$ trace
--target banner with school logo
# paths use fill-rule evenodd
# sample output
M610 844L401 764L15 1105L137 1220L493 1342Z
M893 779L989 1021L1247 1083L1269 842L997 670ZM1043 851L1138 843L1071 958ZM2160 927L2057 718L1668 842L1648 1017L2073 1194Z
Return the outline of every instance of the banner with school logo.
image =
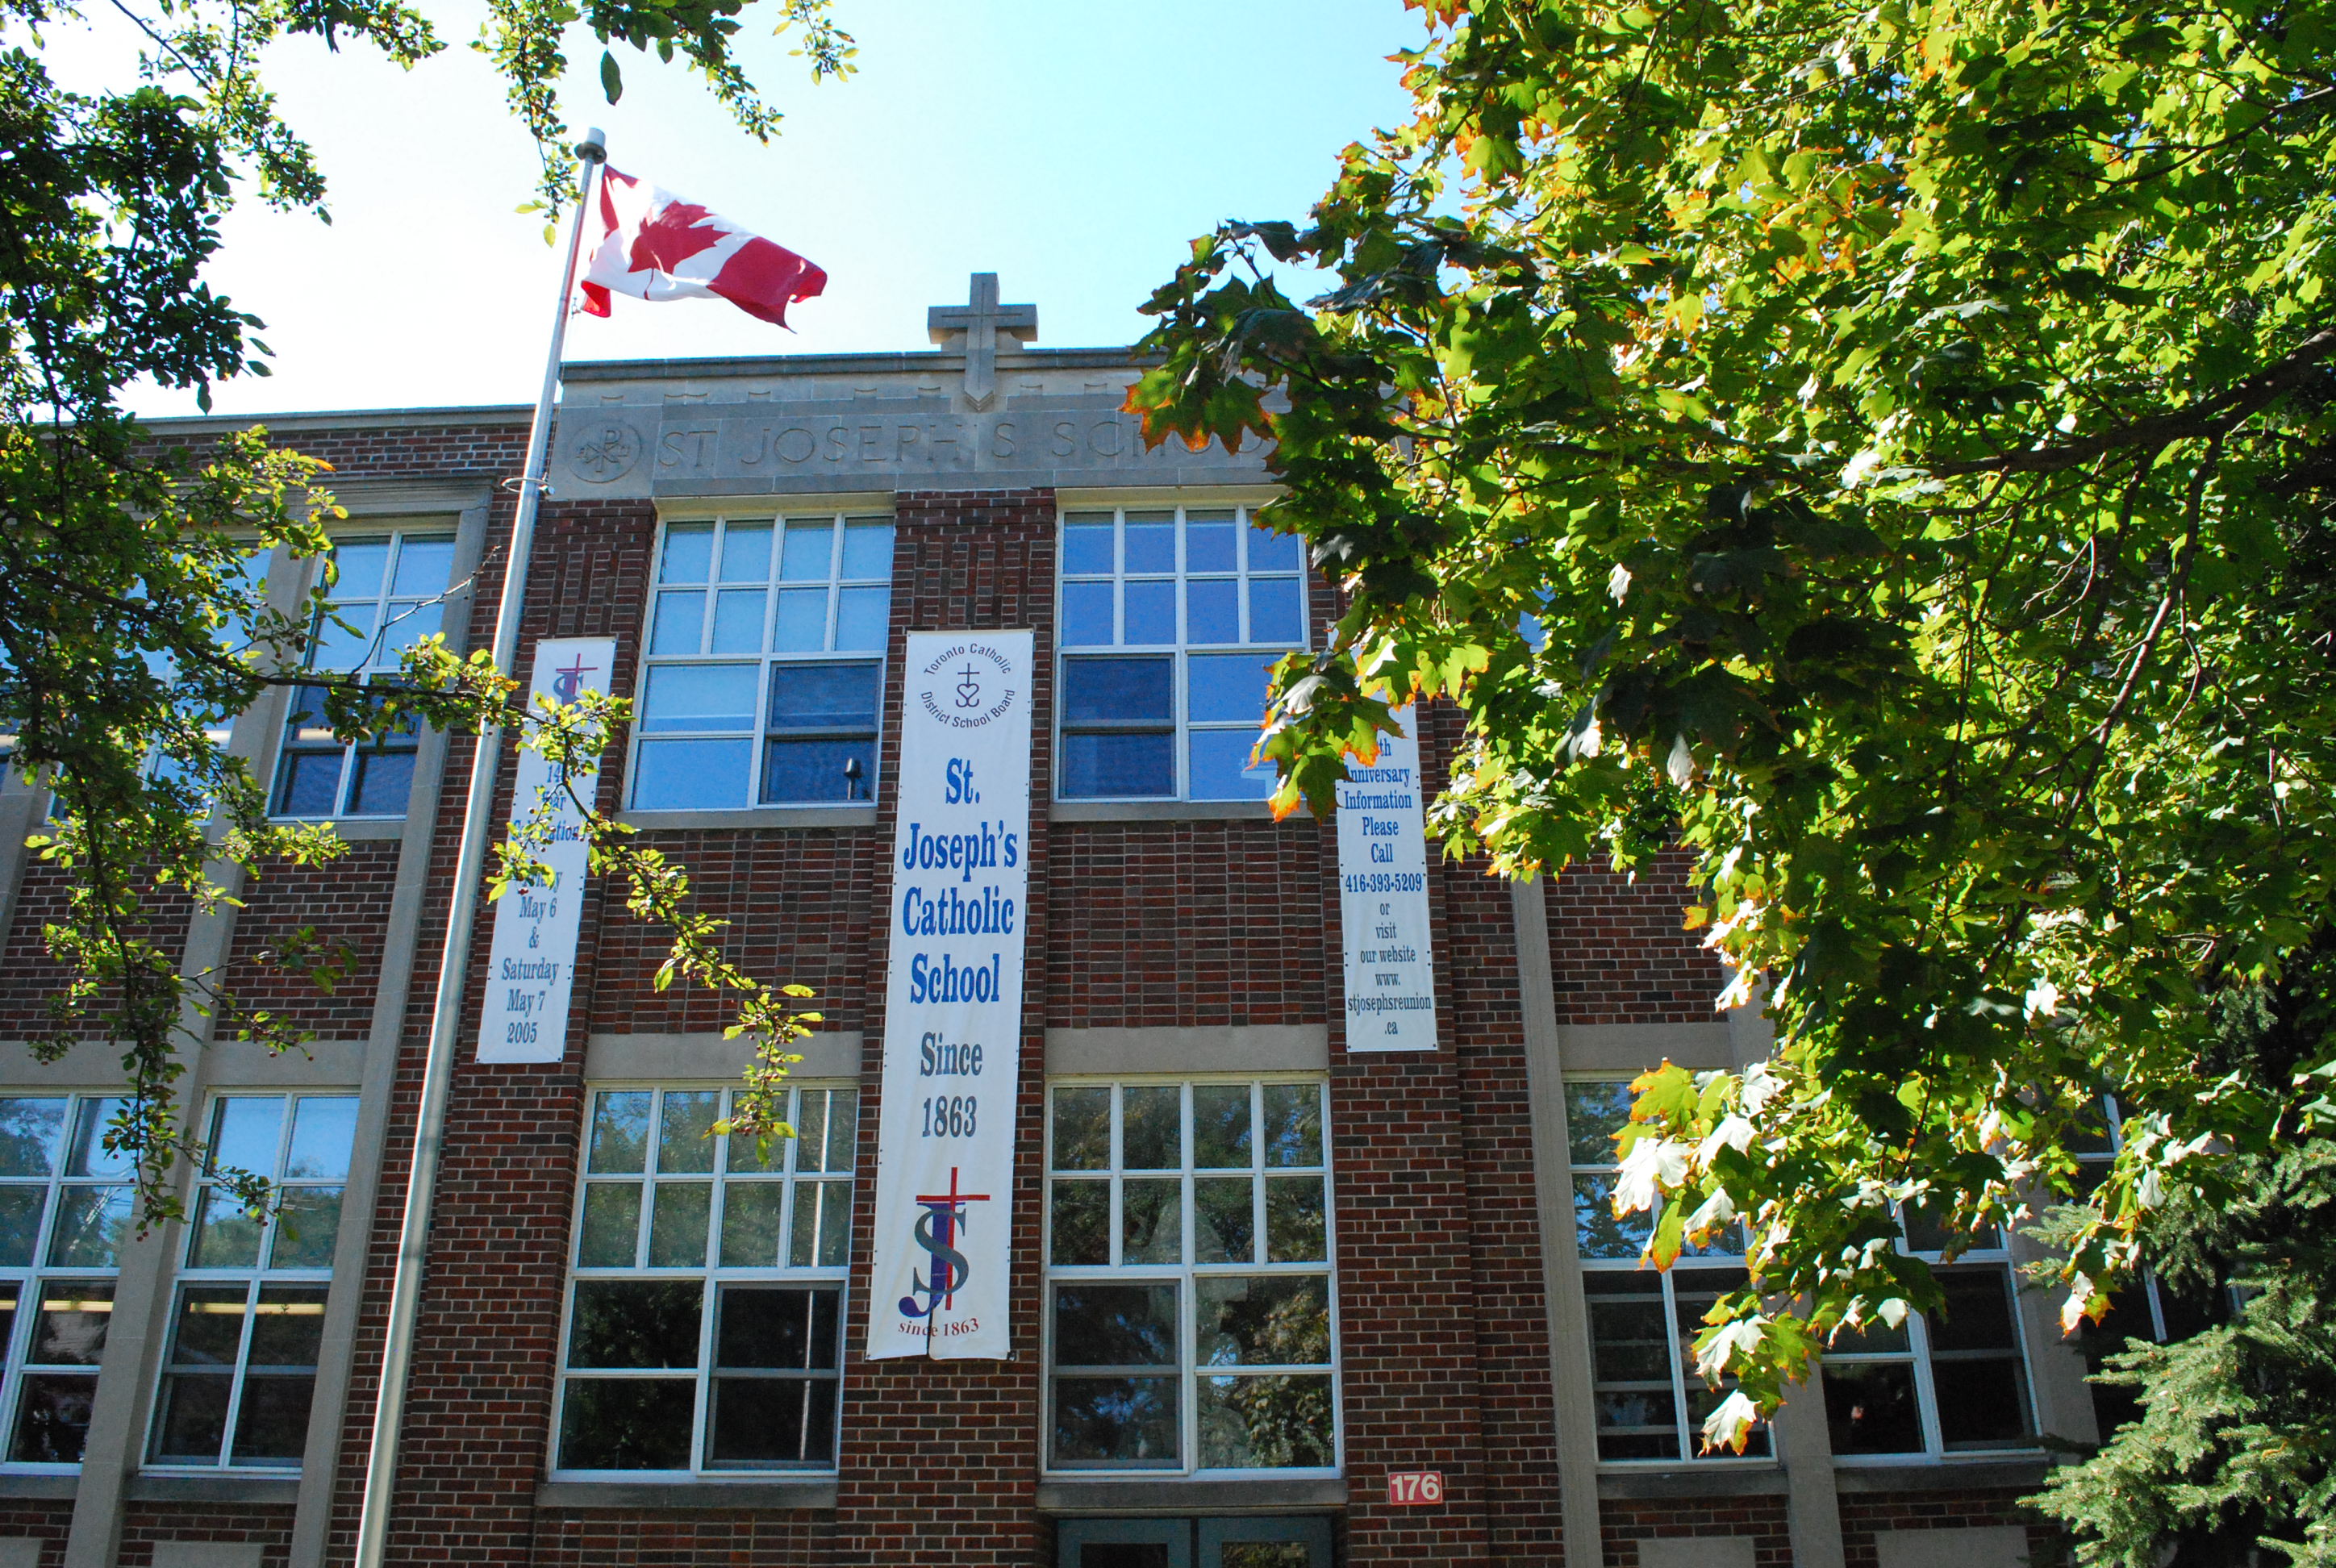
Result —
M1008 1355L1007 1305L1014 1128L1023 990L1030 788L1032 632L910 633L900 725L883 1072L867 1353L871 1359L924 1355L951 1359L1002 1359Z
M549 885L512 889L496 901L494 930L477 1057L483 1063L550 1063L562 1059L567 1037L589 852L581 833L581 814L563 789L551 796L552 841L541 857L556 875ZM529 701L543 696L571 703L585 690L607 691L616 653L613 638L543 639L536 646ZM523 747L519 755L512 801L514 821L525 821L534 811L541 791L552 782L552 767L539 753ZM597 787L597 778L578 786L587 795Z

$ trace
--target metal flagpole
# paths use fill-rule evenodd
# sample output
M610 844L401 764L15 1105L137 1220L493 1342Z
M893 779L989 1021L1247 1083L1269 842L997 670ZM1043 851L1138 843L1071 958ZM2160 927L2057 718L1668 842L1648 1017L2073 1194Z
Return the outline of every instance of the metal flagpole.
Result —
M500 767L501 727L482 726L472 765L445 939L443 946L407 1191L402 1220L357 1545L356 1568L380 1568L384 1564L399 1445L445 1115L460 1043L461 1011L480 881L488 854L492 809ZM594 127L574 149L580 162L580 196L566 251L549 351L523 467L492 640L495 668L509 675L513 669L534 526L542 492L564 337L582 236L606 154L602 131Z

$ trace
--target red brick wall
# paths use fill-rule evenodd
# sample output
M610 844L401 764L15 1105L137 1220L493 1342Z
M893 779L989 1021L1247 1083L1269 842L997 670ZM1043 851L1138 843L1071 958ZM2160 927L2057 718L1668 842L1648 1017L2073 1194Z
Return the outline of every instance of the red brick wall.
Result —
M1603 1500L1601 1506L1604 1568L1639 1568L1639 1542L1652 1537L1748 1537L1754 1539L1757 1568L1789 1568L1793 1562L1786 1496L1766 1494L1735 1497Z
M301 429L296 418L283 420L270 429L272 443L331 463L332 471L318 481L327 488L336 480L381 477L420 480L517 475L523 462L530 410L513 409L509 419L484 417L475 423L428 426L400 424L387 418L381 425L332 429ZM170 434L158 443L166 448L207 447L215 443L215 435Z
M784 1568L827 1561L833 1532L832 1514L735 1511L630 1513L612 1510L546 1510L539 1517L532 1555L527 1561L535 1568L638 1568L664 1564L721 1564L725 1568Z
M2015 1487L1895 1493L1843 1492L1838 1495L1846 1568L1879 1568L1875 1535L1882 1532L2018 1525L2027 1528L2031 1557L2040 1563L2053 1560L2046 1553L2057 1542L2057 1532L2018 1505L2020 1498L2033 1489Z
M361 1039L370 1029L401 846L394 840L352 842L342 856L319 867L271 867L245 885L245 907L236 914L227 984L245 1011L266 1009L292 1027L312 1031L321 1039ZM346 949L346 969L328 991L312 974L285 968L268 958L305 927L312 930L318 950Z
M1700 947L1700 933L1682 930L1684 909L1694 901L1686 877L1692 860L1684 852L1667 852L1640 867L1636 877L1605 869L1601 862L1574 866L1546 884L1558 1018L1562 1024L1715 1022L1713 1001L1726 982L1718 960Z
M1079 938L1031 950L1032 985L1044 985L1049 1023L1058 1027L1182 1027L1320 1023L1326 1008L1319 892L1337 852L1325 830L1303 818L1287 824L1247 821L1066 824L1051 830L1048 894L1063 930Z
M63 1568L66 1541L70 1533L73 1503L64 1500L9 1499L0 1503L0 1538L40 1539L43 1543L38 1568Z
M69 914L64 875L53 865L31 858L29 852L10 930L0 952L0 1040L20 1040L50 1033L56 1027L47 1008L70 972L49 957L42 931L46 923L64 920ZM150 918L139 932L174 956L181 951L190 922L190 905L170 891L148 888L140 895ZM91 1007L90 1017L101 1024L112 1002L102 995ZM100 1027L85 1026L74 1031L84 1037L102 1033Z
M154 1543L168 1541L258 1543L263 1546L262 1568L287 1568L294 1511L291 1505L132 1502L125 1506L118 1562L122 1568L144 1568L151 1562Z

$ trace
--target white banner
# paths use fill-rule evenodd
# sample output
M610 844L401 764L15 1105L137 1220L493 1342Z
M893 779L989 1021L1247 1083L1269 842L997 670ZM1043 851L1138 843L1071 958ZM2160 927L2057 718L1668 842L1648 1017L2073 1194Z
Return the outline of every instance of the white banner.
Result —
M1337 814L1346 1007L1346 1047L1349 1052L1431 1050L1437 1048L1422 784L1413 709L1405 708L1395 716L1407 735L1383 736L1377 764L1368 768L1349 765L1350 779L1337 785Z
M562 1059L567 1037L588 861L579 813L561 790L552 797L553 840L541 857L556 875L550 885L512 889L494 902L496 919L477 1056L484 1063L550 1063ZM611 638L544 639L536 646L529 701L545 695L570 703L585 689L607 690L617 646ZM552 782L551 765L537 752L522 747L517 763L512 807L515 824L532 814L541 790ZM597 788L597 778L581 787Z
M1008 1356L1007 1306L1015 1121L1023 989L1030 783L1032 632L909 634L899 762L884 1056L867 1356L999 1359Z

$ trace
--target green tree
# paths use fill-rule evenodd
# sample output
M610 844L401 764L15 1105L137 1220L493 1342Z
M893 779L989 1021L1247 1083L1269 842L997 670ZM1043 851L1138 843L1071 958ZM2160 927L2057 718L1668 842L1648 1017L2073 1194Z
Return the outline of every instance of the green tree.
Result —
M2166 1300L2181 1300L2193 1308L2185 1315L2222 1318L2174 1342L2156 1346L2145 1339L2107 1358L2100 1380L2117 1387L2133 1416L2083 1463L2057 1468L2037 1501L2079 1544L2087 1560L2121 1568L2189 1568L2264 1561L2257 1548L2312 1565L2336 1563L2336 1438L2325 1419L2336 1393L2336 1140L2301 1138L2270 1152L2239 1157L2229 1199L2217 1204L2177 1190L2144 1223L2144 1247ZM2335 974L2325 939L2292 958L2276 986L2233 987L2215 999L2219 1037L2210 1065L2273 1079L2328 1050ZM2233 1314L2197 1313L2234 1289L2240 1304ZM2048 1214L2040 1231L2048 1235L2082 1214Z
M528 715L485 655L459 661L433 638L408 654L402 679L369 685L301 669L311 626L329 610L329 577L294 611L270 607L256 577L275 548L323 556L336 505L317 485L321 466L248 432L201 451L156 443L124 408L132 384L196 389L206 408L214 381L268 371L259 325L201 280L238 192L325 216L323 182L308 148L277 113L262 70L270 44L301 34L371 48L412 69L442 48L428 15L403 0L113 0L145 44L139 80L92 94L64 91L44 65L41 32L81 24L75 8L42 0L0 0L0 742L9 765L54 791L54 820L34 842L63 876L70 907L44 935L67 973L41 1054L95 1034L122 1046L129 1100L108 1141L134 1158L147 1219L176 1213L168 1177L175 1158L198 1148L174 1099L175 1046L207 1011L219 1027L283 1047L296 1037L279 1020L237 1006L234 975L180 973L169 917L231 901L242 878L275 864L316 863L339 851L330 830L269 823L265 791L212 737L273 685L322 686L332 723L348 739L416 722L473 728L491 719L536 730L536 743L583 764L621 704ZM652 50L698 73L746 132L767 139L779 120L746 82L731 48L747 0L493 0L481 42L544 157L543 200L556 209L570 177L556 95L569 39L588 33L602 45L601 86L612 102L622 90L614 49ZM635 913L672 924L676 943L660 984L680 975L735 993L775 1072L801 1027L786 1009L801 989L764 987L721 959L715 922L688 911L682 871L595 823L595 867L628 877ZM820 0L783 0L781 29L798 28L815 78L848 73L852 47ZM267 960L333 979L334 957L306 935L280 946ZM540 870L521 836L500 870L504 882ZM767 1102L748 1121L775 1131Z
M1282 768L1280 808L1328 807L1330 785L1415 697L1455 703L1468 735L1433 822L1449 847L1523 877L1599 853L1628 865L1669 843L1692 853L1701 894L1686 916L1734 972L1722 1003L1765 998L1780 1045L1757 1071L1646 1076L1623 1142L1621 1204L1656 1210L1654 1261L1738 1216L1749 1224L1754 1280L1698 1339L1704 1371L1740 1379L1705 1432L1730 1444L1840 1329L1936 1304L1931 1271L1903 1250L1895 1213L1915 1203L1961 1236L2066 1197L2080 1205L2060 1279L2071 1327L2137 1265L2148 1217L2175 1200L2215 1205L2259 1178L2257 1162L2326 1137L2336 1055L2325 1043L2274 1072L2216 1064L2215 998L2281 980L2329 921L2336 875L2331 489L2336 48L2325 0L2218 0L2171 13L2102 0L1756 0L1747 5L1436 0L1427 45L1406 59L1416 117L1353 147L1309 221L1226 224L1152 300L1160 364L1130 395L1152 439L1269 436L1286 493L1265 517L1305 536L1347 596L1327 648L1284 663L1261 749ZM2128 1137L2104 1183L2080 1192L2072 1144L2102 1091L2126 1105ZM1338 286L1301 307L1279 289L1270 262L1326 268Z

